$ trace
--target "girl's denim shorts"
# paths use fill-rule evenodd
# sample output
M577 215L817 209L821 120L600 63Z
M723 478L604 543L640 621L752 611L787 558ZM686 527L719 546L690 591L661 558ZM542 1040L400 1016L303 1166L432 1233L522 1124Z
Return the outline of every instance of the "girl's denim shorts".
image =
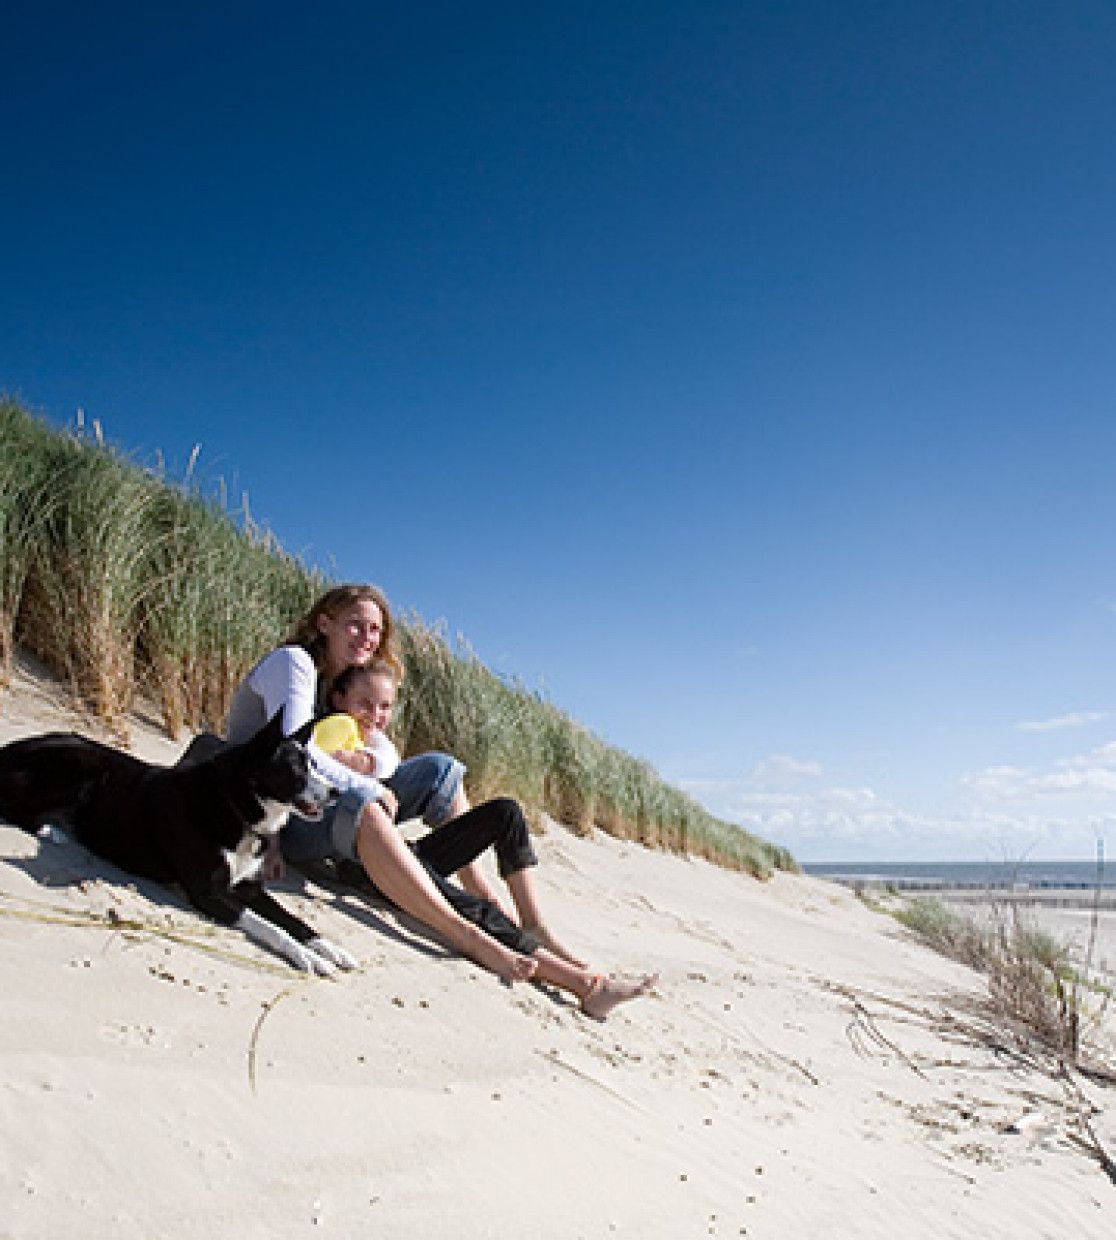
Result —
M438 827L448 818L454 799L462 785L465 769L462 763L447 753L430 752L405 759L384 783L395 793L399 801L398 822L420 817L429 827ZM325 811L321 819L313 821L292 814L280 837L285 859L295 864L333 859L357 860L356 839L358 820L368 798L362 792L347 791Z

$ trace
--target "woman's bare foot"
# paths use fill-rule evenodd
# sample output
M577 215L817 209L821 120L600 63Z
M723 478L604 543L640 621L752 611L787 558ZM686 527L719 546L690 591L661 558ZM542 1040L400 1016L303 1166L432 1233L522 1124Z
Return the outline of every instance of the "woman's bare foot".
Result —
M469 933L466 940L458 945L463 953L478 964L494 973L504 981L510 983L529 980L535 973L539 963L531 957L512 951L477 928L474 933Z
M581 1000L580 1007L584 1014L598 1020L602 1020L618 1005L646 994L658 981L658 974L647 975L637 982L627 982L603 975L596 975L588 992Z
M525 925L521 928L539 940L540 944L555 955L577 968L583 969L587 967L586 962L576 956L566 948L557 940L546 926L542 924Z

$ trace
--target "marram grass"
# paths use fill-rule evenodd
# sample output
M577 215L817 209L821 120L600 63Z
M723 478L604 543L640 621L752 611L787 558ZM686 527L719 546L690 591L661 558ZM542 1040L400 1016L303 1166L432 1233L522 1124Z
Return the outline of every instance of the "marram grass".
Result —
M122 737L137 695L155 703L170 736L184 729L221 729L233 690L255 661L283 639L331 580L287 553L243 510L231 516L222 497L204 495L191 469L178 485L103 444L101 435L53 430L11 400L0 398L0 686L7 680L15 647L27 648L67 681L83 704ZM582 833L596 827L644 845L697 856L760 876L796 866L789 853L709 814L695 800L664 782L649 764L605 743L542 697L490 672L461 641L411 615L399 625L407 672L394 731L404 754L436 749L452 752L466 764L473 800L502 793L520 799L538 823L545 814Z
M994 904L989 919L983 923L950 907L936 897L916 897L893 909L891 914L930 947L987 975L991 1004L1001 1017L1029 1029L1045 1046L1077 1063L1084 1035L1098 1027L1110 1001L1110 990L1089 980L1090 962L1080 971L1071 962L1069 946L1028 922L1018 905Z

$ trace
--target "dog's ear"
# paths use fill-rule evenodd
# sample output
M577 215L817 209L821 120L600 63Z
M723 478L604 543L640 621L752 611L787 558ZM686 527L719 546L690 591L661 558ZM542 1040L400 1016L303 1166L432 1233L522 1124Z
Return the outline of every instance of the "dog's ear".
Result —
M292 733L289 738L301 744L305 744L310 739L316 722L312 719Z
M281 707L269 720L243 747L245 752L258 757L265 757L276 751L284 739L283 722L283 711ZM313 720L292 734L291 739L304 743L313 729Z
M246 754L257 755L265 755L274 751L283 738L283 709L281 708L261 728L240 747Z

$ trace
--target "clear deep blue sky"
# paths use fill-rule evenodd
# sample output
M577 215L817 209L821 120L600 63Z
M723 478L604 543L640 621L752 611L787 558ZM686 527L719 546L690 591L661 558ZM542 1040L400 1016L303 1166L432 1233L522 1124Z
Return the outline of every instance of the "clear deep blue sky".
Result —
M339 576L377 581L396 604L465 634L488 665L538 688L604 738L644 757L719 813L790 846L802 859L1091 857L1098 836L1116 846L1116 580L1111 559L1116 518L1116 11L1110 3L710 3L390 3L56 4L6 4L0 94L0 386L54 423L98 418L110 440L148 462L160 449L174 474L201 442L200 476L242 492L286 547Z

